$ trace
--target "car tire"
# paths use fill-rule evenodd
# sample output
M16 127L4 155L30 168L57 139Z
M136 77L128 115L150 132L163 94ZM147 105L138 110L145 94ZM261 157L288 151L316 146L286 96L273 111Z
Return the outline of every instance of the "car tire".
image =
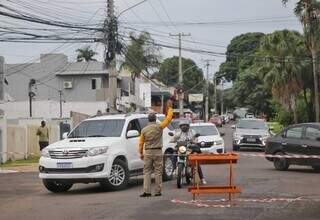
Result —
M177 188L181 188L182 187L183 179L182 172L183 174L184 164L180 163L179 163L177 167Z
M239 151L240 150L240 146L234 145L233 146L233 151Z
M173 179L174 166L172 157L171 153L167 152L166 152L163 158L163 181L168 181Z
M109 177L105 179L106 180L100 182L101 187L107 189L115 191L122 190L126 188L129 182L129 170L127 164L127 163L122 160L118 159L115 159L112 166Z
M280 171L284 171L288 170L288 169L290 165L287 159L285 158L274 158L273 160L275 169ZM282 152L278 152L274 155L280 155L278 156L284 155L286 155Z
M320 172L320 165L318 166L312 166L312 167L316 172Z
M55 180L45 179L42 180L42 181L45 187L50 191L54 193L59 193L68 191L73 185L73 184L68 182Z

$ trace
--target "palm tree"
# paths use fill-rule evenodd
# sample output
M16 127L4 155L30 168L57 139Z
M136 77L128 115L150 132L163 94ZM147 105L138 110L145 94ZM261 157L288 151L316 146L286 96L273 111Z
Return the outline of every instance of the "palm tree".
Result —
M316 0L299 0L296 4L294 11L295 15L299 18L303 26L304 31L308 48L310 50L312 57L313 70L314 86L314 94L316 121L319 122L320 110L319 97L318 68L317 63L319 48L318 41L319 43L319 33L320 27L319 29L320 2ZM283 4L287 4L288 0L282 0Z
M257 69L260 76L271 90L273 95L284 107L293 112L294 116L294 120L297 124L298 118L296 108L296 101L297 95L303 90L303 74L306 63L299 58L306 48L304 38L298 32L292 31L284 30L282 31L277 31L269 35L265 36L261 43L257 56L269 57L269 59L265 62L260 63Z
M93 58L93 57L98 54L98 53L94 51L89 47L91 46L87 46L83 48L81 48L76 50L76 52L78 52L77 58L77 62L84 62L82 61L86 62L95 61L97 60Z

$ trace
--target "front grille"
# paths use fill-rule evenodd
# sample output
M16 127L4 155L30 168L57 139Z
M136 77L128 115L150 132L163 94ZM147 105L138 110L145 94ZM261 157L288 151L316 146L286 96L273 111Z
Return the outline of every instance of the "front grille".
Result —
M62 174L67 173L71 174L80 173L89 173L100 172L103 170L104 166L104 164L97 164L99 165L95 165L84 168L50 168L40 167L39 169L41 173L56 174Z
M205 145L203 146L200 147L202 148L209 148L213 146L214 142L205 142Z
M70 159L81 158L86 155L87 150L83 150L69 149L64 149L62 150L50 150L49 153L51 158L56 159Z
M259 135L245 135L241 141L241 143L248 144L259 144L263 143L261 141L261 136ZM250 139L254 140L255 141L250 141Z

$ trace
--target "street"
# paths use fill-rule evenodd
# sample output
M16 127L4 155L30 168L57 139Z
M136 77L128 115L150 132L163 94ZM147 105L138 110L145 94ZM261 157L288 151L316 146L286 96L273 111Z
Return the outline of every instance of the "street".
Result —
M288 219L292 220L309 219L320 219L320 201L319 174L307 167L294 167L286 172L275 171L273 164L260 157L251 157L241 156L245 151L241 151L240 160L236 166L236 183L243 191L238 197L242 199L256 199L260 201L238 201L233 207L199 207L189 204L172 203L173 199L185 201L190 201L191 197L186 188L177 189L175 181L164 182L163 197L140 198L139 195L142 191L142 177L133 178L128 189L122 191L112 192L101 191L97 184L85 185L81 184L75 185L68 193L56 194L50 193L43 187L37 173L32 172L0 174L0 219L6 220L21 219L111 219L163 219L167 218L174 219L229 219ZM217 185L226 183L228 174L227 166L222 165L204 166L205 176L209 184ZM232 129L228 126L220 130L226 133L225 137L227 149L230 152ZM203 200L210 200L226 198L226 195L207 195L199 198ZM261 202L260 199L293 199L301 197L299 201L276 201Z

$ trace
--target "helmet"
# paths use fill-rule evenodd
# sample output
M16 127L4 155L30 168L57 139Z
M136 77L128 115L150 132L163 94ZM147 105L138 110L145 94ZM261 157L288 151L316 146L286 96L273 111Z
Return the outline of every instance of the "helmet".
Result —
M179 126L180 128L182 125L186 125L190 126L190 121L186 119L182 119L181 121L180 119Z

